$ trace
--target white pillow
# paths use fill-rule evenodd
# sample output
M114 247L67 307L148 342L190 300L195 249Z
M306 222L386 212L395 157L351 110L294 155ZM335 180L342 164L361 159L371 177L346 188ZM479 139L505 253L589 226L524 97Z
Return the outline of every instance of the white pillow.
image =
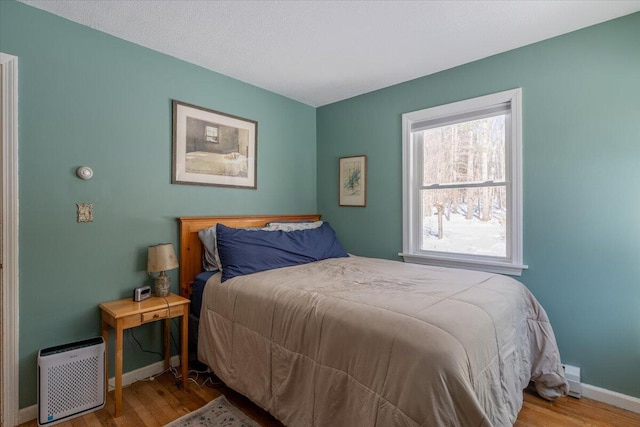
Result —
M216 239L216 227L214 226L198 231L198 235L202 244L204 249L202 258L203 268L206 271L216 271L221 270L219 257L217 252Z
M263 230L270 231L294 231L301 230L312 229L320 227L323 223L323 221L315 221L313 222L274 222L267 224L267 226L263 228Z

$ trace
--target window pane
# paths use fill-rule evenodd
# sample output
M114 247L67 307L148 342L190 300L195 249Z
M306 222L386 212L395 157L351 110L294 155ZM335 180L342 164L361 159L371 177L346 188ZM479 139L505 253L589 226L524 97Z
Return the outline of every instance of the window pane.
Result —
M218 141L218 128L213 126L206 126L205 129L205 140L209 142L212 142L217 143Z
M505 180L505 113L500 115L456 124L429 129L414 133L414 138L422 139L424 162L423 185L456 183L495 181L500 182Z
M506 257L507 208L506 191L506 186L495 186L461 189L450 189L422 190L422 228L421 250Z

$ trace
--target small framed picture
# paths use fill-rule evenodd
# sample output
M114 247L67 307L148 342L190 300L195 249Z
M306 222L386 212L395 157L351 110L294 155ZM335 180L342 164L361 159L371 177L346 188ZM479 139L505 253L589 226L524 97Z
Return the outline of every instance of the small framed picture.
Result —
M207 185L256 189L257 147L257 122L252 120L180 102L173 100L173 159L172 184L183 184Z
M355 206L362 207L366 206L366 156L362 155L361 156L343 157L339 159L339 206Z

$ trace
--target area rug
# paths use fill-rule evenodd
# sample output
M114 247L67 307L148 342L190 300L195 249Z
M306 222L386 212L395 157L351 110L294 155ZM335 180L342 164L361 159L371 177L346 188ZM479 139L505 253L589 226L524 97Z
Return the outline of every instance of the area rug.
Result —
M215 427L259 427L261 426L252 420L241 411L230 403L224 396L220 396L199 409L181 417L165 426L166 427L198 427L202 426Z

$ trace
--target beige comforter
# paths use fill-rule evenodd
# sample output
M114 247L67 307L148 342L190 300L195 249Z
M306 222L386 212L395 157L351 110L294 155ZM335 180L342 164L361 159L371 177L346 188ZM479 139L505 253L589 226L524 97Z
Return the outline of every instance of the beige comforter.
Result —
M522 406L523 390L532 378L542 393L550 397L566 393L566 385L552 328L543 309L521 283L505 276L464 270L430 267L392 261L351 256L241 276L220 284L220 274L213 275L205 289L200 321L198 356L228 385L270 412L287 426L466 426L513 425Z

